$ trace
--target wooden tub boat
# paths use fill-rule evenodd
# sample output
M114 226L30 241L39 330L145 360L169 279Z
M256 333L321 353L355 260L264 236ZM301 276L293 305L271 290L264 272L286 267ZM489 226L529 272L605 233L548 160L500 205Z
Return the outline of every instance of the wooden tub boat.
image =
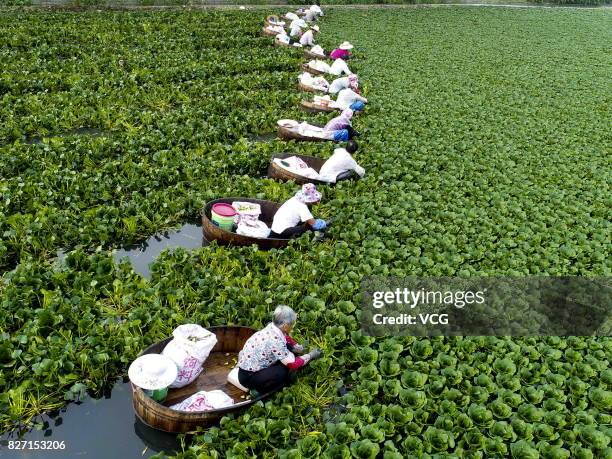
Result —
M302 82L298 82L298 89L305 92L309 92L319 94L326 94L327 92L328 91L323 91L304 84Z
M318 142L333 141L333 139L328 139L317 137L305 136L288 127L283 126L279 125L278 128L278 137L283 140L309 141L314 142Z
M278 23L270 22L266 20L265 22L264 20L264 27L272 26L276 26L281 25L283 27L285 27L286 23L280 24L282 23Z
M290 44L287 44L276 39L274 41L274 46L281 47L286 47L293 48L294 46Z
M223 229L213 223L211 219L211 212L212 206L218 203L225 203L230 204L235 201L250 202L259 204L261 208L260 220L266 223L270 228L274 216L281 204L270 201L239 197L233 198L224 198L211 201L206 204L202 212L202 220L204 236L207 241L215 240L222 245L249 246L254 244L263 249L267 249L280 248L285 247L291 239L259 238L241 235Z
M272 37L276 37L277 34L278 36L278 32L275 32L270 30L265 27L263 27L262 30L262 34L265 36Z
M329 56L325 55L321 55L319 54L313 53L309 50L304 50L304 53L305 57L312 59L318 59L320 60L325 59L329 59Z
M326 73L324 72L311 67L306 63L302 63L304 64L301 64L301 68L305 71L314 75L323 75Z
M316 104L311 100L302 100L300 105L303 110L310 112L320 112L331 113L341 111L337 108Z
M263 394L254 399L246 399L247 394L231 384L227 382L227 375L235 365L238 354L246 341L256 330L250 327L234 326L220 326L207 328L217 336L217 342L203 366L204 370L194 382L182 388L169 389L168 395L163 404L155 401L144 393L142 389L132 384L133 394L133 404L136 415L145 424L151 427L162 431L175 433L195 431L199 427L207 427L217 422L225 415L243 410L257 402L270 396L273 392ZM168 407L180 402L197 392L203 390L208 391L217 389L222 390L236 401L234 405L220 409L198 412L189 412L173 410ZM161 353L172 337L151 345L140 354Z
M301 159L310 167L318 172L326 160L319 158L305 155L301 155L290 153L281 153L279 154L275 154L271 159L268 169L267 176L270 178L285 181L293 181L297 184L301 184L312 183L316 185L321 184L326 184L327 182L314 179L311 179L289 171L273 162L275 158L283 159L288 157L295 156Z
M268 24L278 25L278 23L282 22L284 25L285 21L280 18L276 15L268 15L265 20L265 23Z

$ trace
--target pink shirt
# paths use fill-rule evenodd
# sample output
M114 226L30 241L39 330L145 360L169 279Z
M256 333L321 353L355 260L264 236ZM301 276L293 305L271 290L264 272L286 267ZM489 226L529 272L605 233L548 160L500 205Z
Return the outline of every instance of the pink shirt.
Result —
M339 59L337 58L346 59L350 57L350 53L348 50L344 50L339 48L337 48L330 53L330 57L333 59Z

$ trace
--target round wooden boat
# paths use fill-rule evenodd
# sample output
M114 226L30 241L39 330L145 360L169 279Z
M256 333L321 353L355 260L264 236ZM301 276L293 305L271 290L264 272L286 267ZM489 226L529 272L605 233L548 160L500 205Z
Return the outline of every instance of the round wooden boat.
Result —
M298 89L302 91L320 94L324 94L328 92L327 91L323 91L318 89L316 89L311 86L306 85L301 82L298 82Z
M168 396L163 403L159 403L146 395L139 387L132 385L132 399L136 416L146 425L165 432L193 432L199 427L207 427L218 421L227 414L243 410L257 402L268 397L275 392L269 392L254 399L246 400L247 394L231 384L227 382L227 375L234 367L240 351L246 342L256 330L250 327L208 327L217 337L217 343L204 363L204 370L196 380L184 387L168 390ZM209 391L219 389L234 399L235 404L227 407L216 410L191 412L173 410L168 407L182 401L201 390ZM160 354L173 337L171 337L147 347L141 354Z
M264 27L273 26L277 26L282 24L267 21L264 21ZM285 27L286 23L281 26L284 27Z
M282 21L280 17L276 15L268 15L265 20L266 23L275 24L275 25L280 22L284 22L286 21Z
M317 104L310 100L301 100L301 108L309 112L320 112L331 113L341 111L337 108L328 106L324 106Z
M302 63L304 64L301 64L301 68L305 71L314 75L323 75L326 73L323 71L321 71L311 67L306 63Z
M325 162L325 160L320 158L304 155L300 155L291 153L282 153L272 156L268 169L267 175L269 178L276 179L283 181L294 181L295 183L300 185L308 183L319 184L325 184L328 183L320 180L312 179L290 172L272 161L277 158L283 159L288 157L295 156L301 159L310 167L319 172L320 169Z
M317 53L312 53L311 51L306 49L304 52L305 57L313 59L321 59L319 60L325 59L330 57L326 55L315 54Z
M214 240L223 245L248 246L255 244L263 249L267 249L280 248L285 247L291 239L259 238L241 235L223 229L213 223L211 219L211 210L213 205L219 203L225 203L230 204L235 201L250 202L259 204L262 212L259 219L264 222L270 227L274 216L281 204L270 201L239 197L233 198L224 198L211 201L206 204L202 213L202 220L204 236L208 241Z
M278 33L270 30L263 26L262 33L265 36L274 37L279 34Z
M278 126L278 137L281 139L286 140L307 141L318 142L333 141L333 139L326 139L318 137L305 136L300 134L292 129L282 126Z
M279 42L281 41L275 39L274 42L274 46L281 47L288 47L293 48L294 46L290 44L287 44L283 42Z

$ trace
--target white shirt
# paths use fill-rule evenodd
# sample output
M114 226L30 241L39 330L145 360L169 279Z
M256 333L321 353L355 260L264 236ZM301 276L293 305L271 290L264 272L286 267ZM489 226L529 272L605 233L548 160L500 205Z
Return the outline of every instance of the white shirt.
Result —
M329 73L333 74L338 76L343 74L344 73L348 75L352 74L347 64L344 60L339 58L334 61L331 66L330 69Z
M315 45L313 31L311 30L307 30L302 36L299 41L301 45L308 46L313 46Z
M329 93L333 93L331 94L337 93L343 89L348 88L350 85L348 77L341 77L343 78L338 78L334 80L331 84L329 89Z
M323 16L323 13L321 7L317 5L312 5L309 10L315 13L316 14L320 14L318 15Z
M307 205L299 201L295 196L283 203L274 216L271 228L273 232L279 234L288 228L294 227L301 223L302 223L314 218Z
M290 25L290 36L293 37L299 35L301 32L302 27L306 26L305 22L301 19L296 19L298 20L293 20Z
M336 183L336 177L341 173L353 170L362 178L365 174L365 170L357 163L346 149L342 148L338 148L334 150L334 154L324 163L319 172L320 176L320 179L329 183Z
M341 90L338 94L336 101L329 104L333 107L343 110L350 107L354 102L359 101L366 103L367 99L363 97L351 89L350 88L346 88Z

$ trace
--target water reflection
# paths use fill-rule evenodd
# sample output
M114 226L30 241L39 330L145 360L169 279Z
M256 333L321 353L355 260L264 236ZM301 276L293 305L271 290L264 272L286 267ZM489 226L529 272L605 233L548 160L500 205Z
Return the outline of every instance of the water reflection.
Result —
M183 450L179 436L155 430L145 425L135 417L132 406L131 389L129 382L119 381L102 399L87 399L80 403L72 403L58 411L36 418L39 429L23 432L9 432L0 436L0 457L27 459L34 458L80 458L84 457L96 459L121 458L146 458L162 451L170 455ZM8 450L9 441L14 440L64 442L65 449L39 451L33 450Z
M271 133L267 133L249 136L249 140L256 142L269 142L276 139L277 138L277 134L278 133L275 132Z
M42 143L44 138L58 137L62 137L76 135L94 137L109 136L110 132L94 128L81 127L81 128L72 129L70 130L55 134L51 134L43 136L28 137L24 137L23 142L30 145Z
M195 224L189 223L184 225L178 229L165 231L152 236L142 243L118 249L113 252L114 259L118 262L123 258L127 257L131 263L134 271L139 273L147 279L151 279L150 266L163 250L178 248L193 249L209 245L209 242L204 238L202 230L201 221ZM57 261L60 262L66 257L66 252L61 249L57 251Z
M150 279L150 270L149 266L162 251L166 249L179 248L192 249L208 245L208 243L203 235L201 223L197 224L185 224L180 229L167 231L153 236L141 244L121 249L114 252L114 258L118 261L125 257L128 257L135 271L141 274L145 278Z

